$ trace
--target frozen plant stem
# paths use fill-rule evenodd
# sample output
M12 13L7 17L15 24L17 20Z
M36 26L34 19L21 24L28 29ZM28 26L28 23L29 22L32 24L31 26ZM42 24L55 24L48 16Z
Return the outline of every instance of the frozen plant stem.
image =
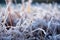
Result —
M45 30L42 29L42 28L37 28L39 29L36 29L30 32L32 33L36 31L37 30L43 31L46 36L46 34Z
M11 5L12 1L13 0L5 0L7 6L10 2Z
M9 23L12 27L12 23L11 12L11 6L10 8L12 1L13 0L5 0L6 2L8 14L9 22Z
M28 4L27 11L29 14L31 10L30 7L31 9L31 4L32 0L28 0Z
M24 11L24 0L22 0L22 11Z

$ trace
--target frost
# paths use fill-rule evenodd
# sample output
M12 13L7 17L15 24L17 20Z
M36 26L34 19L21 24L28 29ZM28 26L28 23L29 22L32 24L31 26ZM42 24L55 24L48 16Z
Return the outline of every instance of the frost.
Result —
M1 9L0 9L0 40L60 40L60 5L57 4L56 2L54 5L53 4L45 4L46 3L36 4L36 5L31 5L31 12L29 13L27 11L26 7L25 10L23 11L20 9L22 5L19 4L19 5L17 4L15 9L14 6L11 6L12 7L12 10L10 15L8 15L9 11L7 10L8 9L8 7L1 7ZM11 24L10 24L10 19L11 19ZM9 16L12 18L9 18ZM9 5L8 5L9 6ZM36 6L37 5L37 6ZM20 16L19 15L20 15ZM12 25L11 25L12 24Z

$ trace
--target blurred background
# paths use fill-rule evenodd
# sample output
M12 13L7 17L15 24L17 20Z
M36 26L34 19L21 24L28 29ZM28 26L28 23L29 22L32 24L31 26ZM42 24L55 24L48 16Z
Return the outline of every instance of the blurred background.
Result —
M60 3L60 0L33 0L32 4L33 3L38 3L36 2L41 3ZM0 0L0 4L5 4L5 0ZM18 2L16 3L21 3L21 0L15 0ZM14 0L13 0L13 4L14 2ZM26 0L26 1L27 1L28 0Z

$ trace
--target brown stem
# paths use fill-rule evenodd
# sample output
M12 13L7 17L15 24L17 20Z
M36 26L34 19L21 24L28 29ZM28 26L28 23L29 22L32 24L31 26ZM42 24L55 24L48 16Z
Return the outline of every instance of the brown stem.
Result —
M8 19L9 17L9 23L11 27L12 25L12 20L10 12L8 15L9 15Z
M9 11L8 15L9 21L10 26L12 26L12 22L11 11L10 7L8 7L8 13Z

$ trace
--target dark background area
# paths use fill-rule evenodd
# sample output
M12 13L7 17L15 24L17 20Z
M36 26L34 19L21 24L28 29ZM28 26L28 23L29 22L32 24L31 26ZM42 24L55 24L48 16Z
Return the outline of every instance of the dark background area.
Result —
M37 3L35 2L42 3L51 3L55 2L60 3L60 0L33 0L32 4L33 3ZM0 0L0 4L3 4L1 3L5 4L5 0ZM21 0L15 0L18 2L16 3L21 3ZM14 0L13 0L13 4L14 2ZM27 1L28 0L26 0L26 1Z

